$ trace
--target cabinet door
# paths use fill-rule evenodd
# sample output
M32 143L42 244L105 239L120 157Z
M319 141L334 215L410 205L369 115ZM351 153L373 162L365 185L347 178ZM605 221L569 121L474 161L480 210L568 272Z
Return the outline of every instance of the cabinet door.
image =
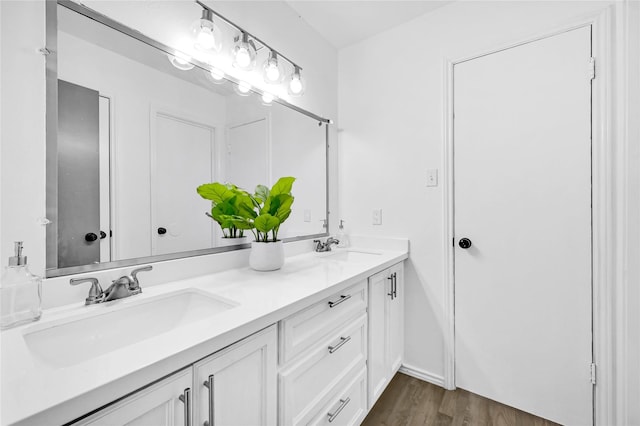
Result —
M247 426L276 425L277 419L277 333L274 325L239 342L199 362L194 364L196 412L196 424L204 425L206 421L209 426L223 426L243 425Z
M189 367L129 396L118 402L74 424L74 426L117 426L121 425L134 426L186 426L186 416L191 417L191 400L190 395L193 376Z
M387 357L388 323L387 319L388 299L390 299L391 287L391 282L388 278L387 270L369 277L368 332L368 398L369 408L371 408L386 386L390 369L387 365Z
M386 312L388 316L386 320L388 323L388 328L387 355L388 353L387 365L389 378L392 378L401 366L403 358L404 338L404 290L403 263L399 263L388 269L387 277L390 278L391 292L393 292L393 297L386 297L387 307Z

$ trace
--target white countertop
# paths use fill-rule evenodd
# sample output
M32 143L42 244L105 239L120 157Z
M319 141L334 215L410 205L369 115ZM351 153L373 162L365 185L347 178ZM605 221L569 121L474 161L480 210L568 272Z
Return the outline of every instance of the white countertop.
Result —
M282 319L408 257L408 246L405 241L405 249L400 249L397 244L390 250L351 247L345 250L374 252L379 255L355 262L332 260L324 256L341 251L335 248L331 253L307 253L287 258L281 271L259 272L246 268L235 269L181 281L144 288L142 294L101 305L84 306L83 301L71 305L45 310L41 321L2 332L1 365L1 424L62 424L73 420L93 410L182 368ZM200 290L231 301L239 305L226 311L122 348L67 367L54 367L36 356L25 343L24 335L34 330L66 321L70 318L106 309L116 310L163 294L191 288Z

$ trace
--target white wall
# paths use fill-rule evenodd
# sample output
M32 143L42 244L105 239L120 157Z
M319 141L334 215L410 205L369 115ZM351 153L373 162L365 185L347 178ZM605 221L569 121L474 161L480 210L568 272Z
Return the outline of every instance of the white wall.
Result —
M444 373L443 346L443 195L441 187L426 187L426 169L442 169L444 72L445 61L469 56L506 45L554 29L584 14L604 8L609 2L479 2L456 2L339 52L339 178L341 217L347 220L352 233L404 237L411 238L411 255L406 272L406 323L405 342L406 364L439 383ZM371 215L374 208L383 208L383 226L372 226Z

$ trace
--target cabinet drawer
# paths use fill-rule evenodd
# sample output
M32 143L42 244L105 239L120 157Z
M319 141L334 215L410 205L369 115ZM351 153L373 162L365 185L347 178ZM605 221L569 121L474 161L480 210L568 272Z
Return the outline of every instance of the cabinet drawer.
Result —
M289 361L319 341L351 317L357 316L359 312L366 312L367 290L366 282L362 282L309 307L279 322L280 332L280 349L279 353L281 366Z
M322 401L352 370L364 368L366 360L366 313L328 338L322 340L318 346L305 357L287 369L281 372L280 379L280 386L282 408L281 417L285 425L300 424L311 415Z
M366 370L362 368L355 378L350 381L344 386L338 387L338 389L331 397L328 403L321 407L308 424L315 426L326 426L359 425L364 419L367 413L366 390Z

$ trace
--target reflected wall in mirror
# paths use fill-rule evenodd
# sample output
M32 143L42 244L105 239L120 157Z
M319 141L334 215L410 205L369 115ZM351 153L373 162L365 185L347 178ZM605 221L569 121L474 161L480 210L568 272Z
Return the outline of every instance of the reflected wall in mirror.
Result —
M47 185L58 189L47 193L49 205L54 199L58 206L47 236L47 277L83 271L222 251L250 241L250 232L243 240L226 239L215 222L206 215L212 206L195 192L198 185L214 181L231 182L251 192L257 184L271 185L281 176L296 176L293 192L296 198L291 215L279 234L284 240L325 234L324 222L327 218L327 126L315 116L279 103L265 105L257 94L238 96L231 81L216 82L200 65L181 71L171 64L166 50L152 46L62 5L58 5L57 31L58 125L57 143L49 143L47 155L57 155L57 185Z

